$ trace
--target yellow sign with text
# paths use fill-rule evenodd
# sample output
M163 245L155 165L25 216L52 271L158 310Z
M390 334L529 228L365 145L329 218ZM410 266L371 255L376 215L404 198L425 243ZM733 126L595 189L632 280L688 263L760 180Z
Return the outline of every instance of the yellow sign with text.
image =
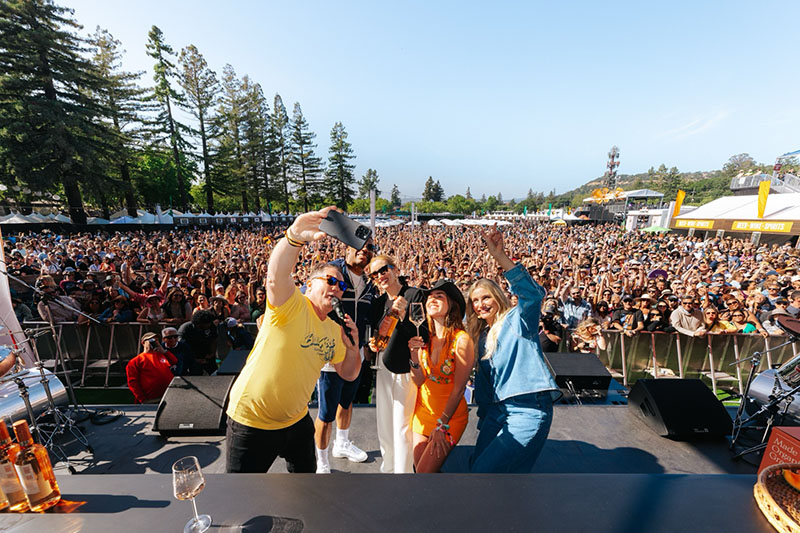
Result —
M793 222L789 221L734 221L731 228L732 231L754 231L767 232L788 233L792 230Z
M704 220L682 219L675 219L675 228L689 228L708 229L712 229L714 225L714 220Z

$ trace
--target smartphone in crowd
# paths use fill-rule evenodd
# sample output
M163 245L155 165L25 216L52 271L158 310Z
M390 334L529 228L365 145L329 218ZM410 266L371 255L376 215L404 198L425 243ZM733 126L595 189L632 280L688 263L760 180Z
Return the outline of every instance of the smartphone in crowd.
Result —
M355 249L360 250L371 236L371 232L370 228L353 220L336 210L330 210L326 218L320 223L320 230Z

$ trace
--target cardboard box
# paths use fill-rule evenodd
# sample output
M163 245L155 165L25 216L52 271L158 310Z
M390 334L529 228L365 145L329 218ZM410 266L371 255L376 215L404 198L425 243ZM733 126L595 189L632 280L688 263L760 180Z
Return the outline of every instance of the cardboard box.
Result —
M800 463L800 427L774 427L771 432L758 472L760 473L763 469L774 464L785 463Z

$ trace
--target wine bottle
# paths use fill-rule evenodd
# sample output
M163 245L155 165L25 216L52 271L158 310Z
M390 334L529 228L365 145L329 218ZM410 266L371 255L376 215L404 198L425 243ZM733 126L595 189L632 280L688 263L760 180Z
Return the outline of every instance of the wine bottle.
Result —
M387 346L390 339L399 320L400 316L398 312L393 308L391 308L388 313L381 322L376 336L374 342L377 352L383 351Z
M5 422L0 421L0 487L8 500L9 506L9 510L13 512L25 512L29 507L27 498L18 478L14 465L14 461L19 451L19 445L12 441Z
M35 512L41 512L57 504L61 497L59 488L55 478L47 451L42 445L34 443L27 421L21 420L14 423L13 426L20 448L14 463L20 482L25 492L31 510Z

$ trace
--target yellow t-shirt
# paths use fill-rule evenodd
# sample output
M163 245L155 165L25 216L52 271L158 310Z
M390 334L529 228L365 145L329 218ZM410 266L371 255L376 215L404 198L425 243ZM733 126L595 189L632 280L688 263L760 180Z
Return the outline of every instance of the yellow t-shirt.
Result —
M344 359L346 348L341 338L341 327L330 319L320 321L310 302L296 287L294 293L284 304L276 308L268 302L262 326L242 371L231 390L227 415L236 422L251 427L268 430L282 429L293 425L306 415L308 403L321 369L327 362L338 363Z

